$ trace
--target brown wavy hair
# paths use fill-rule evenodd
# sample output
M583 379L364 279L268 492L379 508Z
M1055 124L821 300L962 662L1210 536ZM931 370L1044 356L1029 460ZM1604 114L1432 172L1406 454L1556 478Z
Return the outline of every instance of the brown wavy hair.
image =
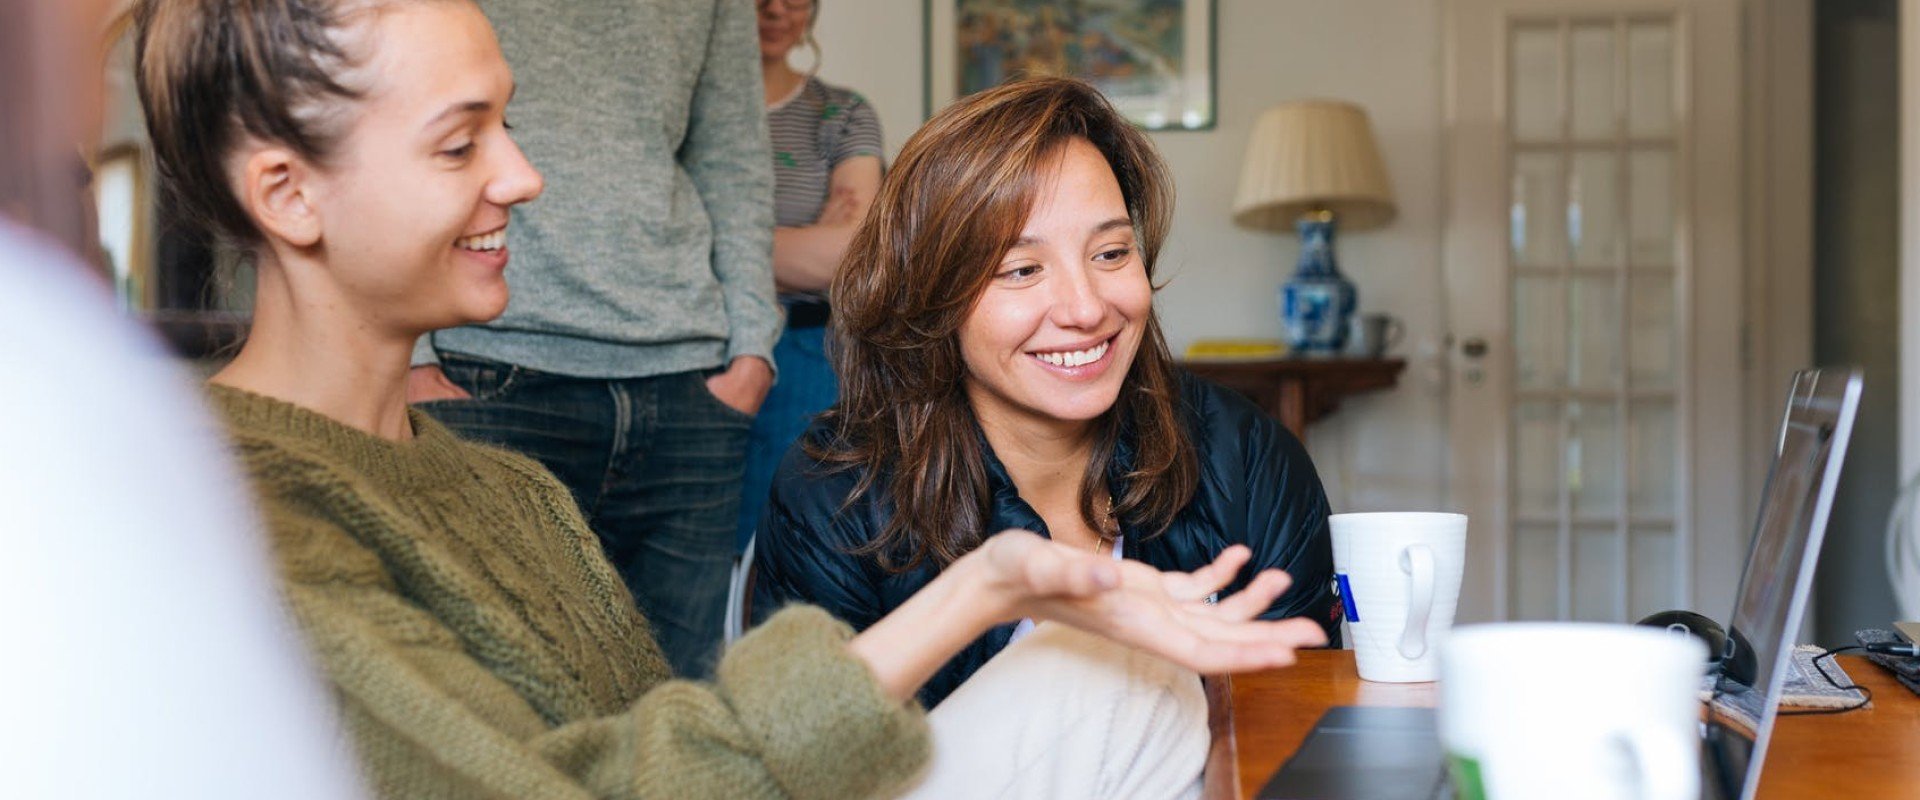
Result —
M831 470L858 469L862 474L846 504L883 489L892 513L879 536L860 549L889 570L904 571L929 561L942 568L983 542L992 511L984 440L965 392L967 373L957 333L1023 229L1045 173L1070 141L1085 140L1103 155L1120 185L1150 281L1171 220L1173 196L1170 174L1147 138L1122 118L1092 86L1064 77L1016 81L963 99L938 113L907 142L853 240L831 286L833 312L828 353L842 384L839 403L821 416L828 436L805 444L808 454ZM1147 538L1160 535L1192 497L1197 481L1197 457L1178 416L1178 379L1156 316L1149 314L1142 342L1114 406L1096 420L1095 448L1081 485L1080 516L1095 530L1103 529L1093 505L1123 436L1133 450L1123 496L1114 498L1112 513Z

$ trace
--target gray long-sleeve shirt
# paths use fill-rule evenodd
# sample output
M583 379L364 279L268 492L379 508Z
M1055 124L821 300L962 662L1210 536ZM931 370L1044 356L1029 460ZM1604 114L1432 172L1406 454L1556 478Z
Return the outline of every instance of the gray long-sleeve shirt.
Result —
M508 237L510 302L505 314L492 322L436 332L416 346L414 364L433 362L435 351L463 353L559 374L604 378L644 377L722 366L736 356L769 356L782 324L771 273L772 177L752 0L485 0L481 7L492 21L519 87L508 112L516 140L547 181L543 196L514 210Z

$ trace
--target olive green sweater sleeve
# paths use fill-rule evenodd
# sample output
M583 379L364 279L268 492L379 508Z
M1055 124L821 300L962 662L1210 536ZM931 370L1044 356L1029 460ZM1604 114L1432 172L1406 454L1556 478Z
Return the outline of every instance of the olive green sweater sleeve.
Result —
M673 680L646 624L564 488L538 464L517 455L465 442L415 411L413 442L384 441L280 401L216 387L211 389L260 498L285 599L333 689L370 785L387 798L849 798L890 796L911 781L929 757L928 733L921 709L888 700L866 666L847 651L851 630L816 607L783 612L730 648L712 684Z
M306 586L290 588L289 599L339 694L343 715L375 790L382 796L400 798L840 798L883 797L899 789L925 760L928 746L923 719L883 696L864 666L845 651L850 629L816 609L795 606L748 635L725 655L715 685L673 680L657 684L622 712L549 727L513 689L474 660L417 609L371 585L355 591Z

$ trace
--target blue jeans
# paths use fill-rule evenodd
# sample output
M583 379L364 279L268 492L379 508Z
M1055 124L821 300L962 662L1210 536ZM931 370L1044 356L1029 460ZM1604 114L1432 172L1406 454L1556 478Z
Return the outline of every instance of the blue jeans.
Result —
M784 455L810 425L814 416L832 406L838 399L837 378L824 353L825 327L788 328L775 346L774 354L779 376L754 420L749 440L736 545L742 550L753 535L766 505L773 478Z
M612 564L620 573L677 675L692 677L709 676L720 649L733 546L730 536L738 514L742 469L751 417L719 401L705 386L706 373L692 372L644 378L611 380L567 377L453 354L442 354L442 366L450 380L473 395L472 399L422 403L419 407L468 439L501 446L540 461L568 487Z

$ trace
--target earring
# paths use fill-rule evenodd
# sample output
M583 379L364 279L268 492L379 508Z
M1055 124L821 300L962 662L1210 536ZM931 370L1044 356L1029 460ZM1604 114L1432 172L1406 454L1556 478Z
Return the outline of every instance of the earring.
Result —
M822 51L809 26L803 38L804 43L812 56L812 63L801 73L810 77L816 75L823 62Z

